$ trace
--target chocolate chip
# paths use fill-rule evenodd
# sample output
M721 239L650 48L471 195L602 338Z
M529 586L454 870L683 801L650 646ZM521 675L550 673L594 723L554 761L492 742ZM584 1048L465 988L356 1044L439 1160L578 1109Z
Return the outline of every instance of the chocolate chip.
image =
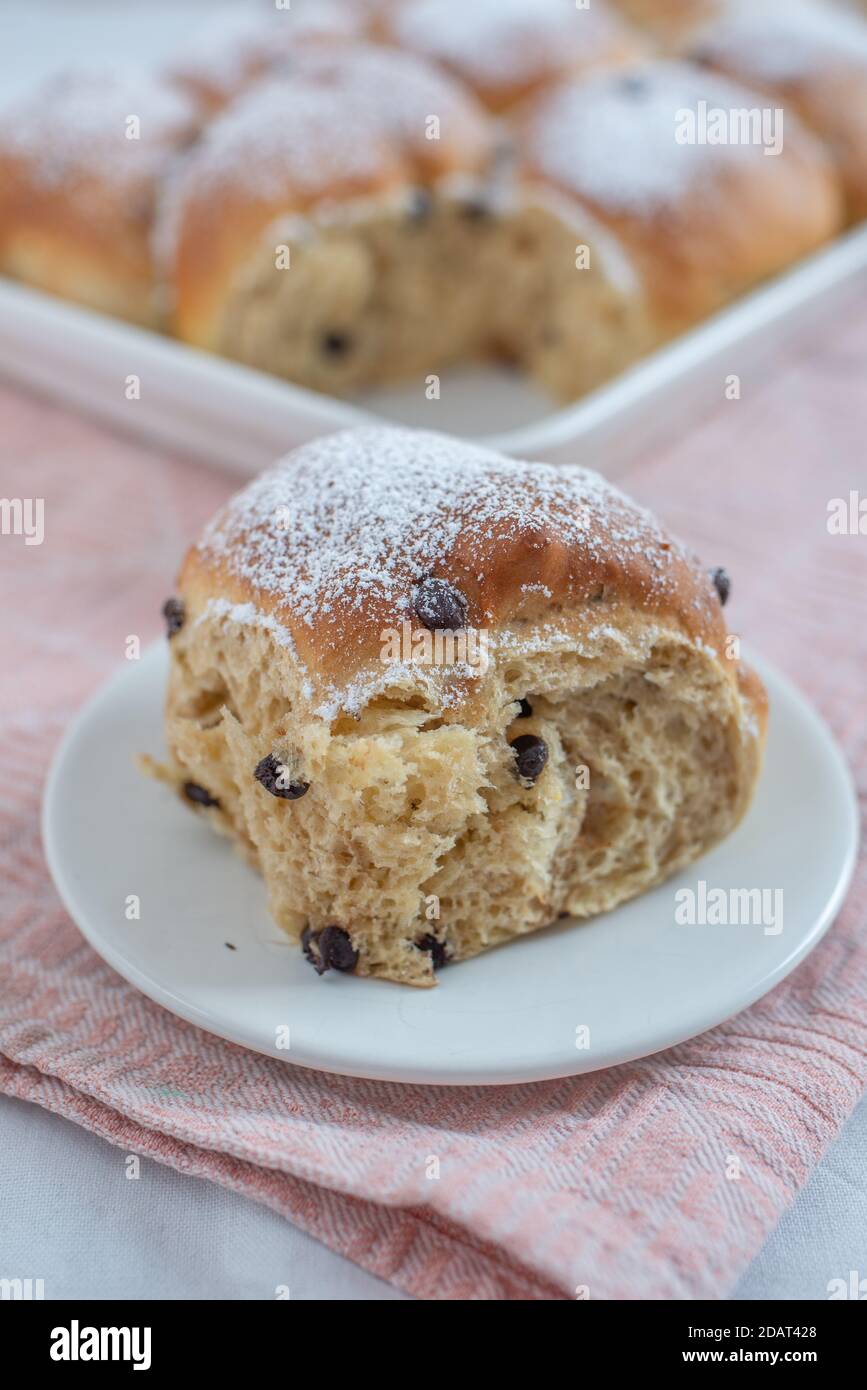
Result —
M183 626L185 618L185 607L183 601L177 598L172 597L167 599L162 608L162 613L166 621L166 628L167 636L170 640Z
M322 336L321 347L324 354L334 358L345 357L352 348L352 338L347 334L335 331L329 331Z
M527 699L520 699L518 703L520 707L519 712L516 718L527 718L532 717L533 711L532 705L530 703Z
M491 216L491 208L486 202L479 198L464 201L461 205L460 212L461 216L466 220L473 221L479 221L484 220Z
M318 969L319 961L318 951L314 955L313 948L318 936L310 927L305 927L302 932L300 940L303 953L306 959L317 968L317 973L324 973Z
M548 750L545 741L536 735L527 734L520 736L511 742L510 746L515 754L517 774L524 781L535 782L541 774L546 764L548 757Z
M184 796L191 802L206 807L219 807L219 800L215 798L202 786L193 782L189 781L184 783L182 788Z
M433 198L428 190L419 188L412 191L407 208L407 216L410 221L417 224L427 221L433 210Z
M323 929L319 939L320 953L328 968L333 968L342 972L349 972L354 970L358 962L358 952L352 945L349 933L344 929L338 926L329 925Z
M330 969L346 973L354 970L358 961L358 953L352 945L349 933L339 926L330 925L318 930L305 928L301 937L301 943L304 955L320 976Z
M443 630L458 631L465 627L467 615L467 602L463 595L446 581L432 577L424 580L416 589L413 601L414 610L421 623L431 631Z
M430 953L434 970L438 970L448 964L449 958L445 944L432 934L426 934L414 943L418 950Z
M726 570L722 567L717 567L710 572L710 577L719 597L721 606L725 606L730 595L731 587L731 580Z
M309 783L289 780L286 766L277 759L274 754L269 754L259 762L254 771L254 776L270 794L280 798L294 800L303 797L309 789Z

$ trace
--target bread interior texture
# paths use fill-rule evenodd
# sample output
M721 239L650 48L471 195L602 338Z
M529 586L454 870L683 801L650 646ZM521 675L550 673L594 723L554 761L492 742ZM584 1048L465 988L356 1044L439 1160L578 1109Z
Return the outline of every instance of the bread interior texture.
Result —
M271 910L278 925L296 940L306 926L339 925L349 932L359 956L357 972L421 986L435 983L429 937L435 937L450 960L461 960L569 914L579 919L612 908L685 866L728 833L743 813L754 779L760 741L748 728L741 695L712 654L647 622L628 641L614 631L589 653L586 644L521 641L513 653L501 652L460 709L435 713L418 689L385 688L354 715L312 709L297 669L267 630L204 615L176 641L168 696L169 780L203 786L219 805L196 808L235 841L265 877ZM253 775L259 761L272 752L309 790L297 801L274 797ZM511 741L523 734L538 735L547 745L548 762L534 784L519 778ZM520 700L530 703L532 715L521 715Z
M644 303L622 253L561 212L553 201L529 196L523 206L500 211L468 190L464 194L420 191L392 202L365 201L329 223L296 220L265 238L261 252L238 275L216 330L215 351L328 394L347 395L368 387L416 378L423 380L460 361L498 361L519 368L554 398L568 401L600 384L653 345ZM274 242L287 248L280 266L275 263Z

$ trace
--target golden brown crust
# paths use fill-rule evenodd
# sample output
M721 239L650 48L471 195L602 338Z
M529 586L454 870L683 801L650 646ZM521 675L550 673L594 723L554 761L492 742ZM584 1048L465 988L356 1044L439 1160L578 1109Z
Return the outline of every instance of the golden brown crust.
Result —
M106 73L56 76L26 99L6 107L0 126L0 270L52 292L133 321L154 325L158 316L152 234L159 185L178 154L195 135L197 120L189 101L161 80Z
M689 64L657 61L623 73L603 73L557 88L526 108L521 126L522 150L528 177L555 187L612 232L637 265L663 337L707 315L753 285L821 245L839 229L842 221L841 190L830 161L813 137L791 119L786 121L783 147L778 155L766 155L759 145L677 142L676 133L682 112L698 112L701 104L725 111L755 107L755 94Z
M455 5L452 0L405 0L388 11L383 27L386 39L439 63L472 88L489 109L502 111L560 78L639 59L647 53L647 44L604 0L596 0L584 9L554 0L485 0Z
M859 15L805 0L798 1L778 8L737 7L693 31L684 45L689 58L771 96L789 112L794 113L823 140L842 177L852 221L867 216L867 25Z
M311 683L311 702L353 712L385 682L383 636L408 622L415 633L422 627L415 607L420 583L432 576L458 591L466 605L466 626L495 640L506 654L549 632L554 643L653 623L714 654L736 684L737 664L726 653L727 629L713 582L698 560L664 532L654 517L586 470L516 462L438 434L373 427L339 434L300 448L230 501L185 559L179 589L193 615L215 600L275 625L291 644ZM439 673L429 691L436 702L445 693L455 712L476 688L461 670ZM412 684L417 673L400 670Z
M289 76L264 83L216 120L188 161L172 212L177 332L185 340L213 349L218 346L222 313L233 283L256 256L273 227L275 245L280 242L279 222L315 208L385 196L392 190L485 169L494 149L494 128L474 99L451 79L420 59L372 46L357 45L348 50L312 45L299 54Z

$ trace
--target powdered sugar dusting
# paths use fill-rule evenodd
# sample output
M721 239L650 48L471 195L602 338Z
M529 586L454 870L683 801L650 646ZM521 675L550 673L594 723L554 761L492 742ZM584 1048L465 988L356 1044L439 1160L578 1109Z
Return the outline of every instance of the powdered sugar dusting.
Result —
M528 126L527 151L537 170L557 185L612 210L648 213L677 204L697 183L714 181L722 162L755 158L763 153L757 146L741 144L715 145L677 143L679 113L696 110L700 100L725 110L756 106L756 96L731 83L685 64L661 62L625 72L595 74L577 83L561 87L544 100Z
M660 598L674 591L676 564L686 554L665 536L654 517L591 471L511 460L486 449L437 434L376 426L341 432L302 446L239 493L207 528L198 547L202 557L250 585L253 602L225 612L239 620L255 622L259 604L278 608L277 631L285 624L298 634L307 628L316 650L343 653L354 614L364 618L374 612L397 620L410 615L415 584L430 575L449 575L459 554L465 572L484 581L486 566L501 563L504 554L544 555L550 545L633 569L640 562L651 592ZM394 669L356 676L351 687L331 692L328 708L358 709L372 688L394 680ZM552 596L549 586L531 580L515 588L544 602ZM477 612L470 621L481 626L489 615ZM562 635L555 622L552 640Z
M296 0L290 8L277 9L273 4L260 11L221 14L209 22L179 54L171 68L178 77L200 83L217 95L227 98L237 93L251 74L276 66L293 54L299 43L312 40L353 38L361 32L360 17L349 7L327 0L309 0L303 5Z
M189 99L168 82L145 72L80 71L58 73L24 99L4 108L0 122L0 147L6 155L27 160L34 179L49 187L86 174L113 184L138 183L159 175L172 153L195 133L195 115Z
M235 623L264 629L270 632L278 643L294 653L294 644L290 632L270 614L263 613L251 603L233 604L224 599L211 599L197 621L215 618L224 618Z
M284 195L288 187L310 195L344 181L366 182L401 168L406 155L414 150L434 159L438 142L425 140L426 122L433 113L440 121L443 141L460 137L470 165L477 150L488 145L487 127L472 100L448 76L415 57L392 50L361 44L347 47L313 45L300 52L289 74L273 77L251 90L208 128L191 164L191 182L197 190L226 182L268 199Z
M604 8L593 5L580 10L572 0L463 0L411 0L397 9L393 25L399 42L451 67L467 79L483 85L501 86L526 84L549 73L574 69L579 63L597 61L610 52L625 30Z
M779 0L758 5L755 0L737 0L721 20L701 29L696 38L696 52L704 51L724 66L730 63L745 77L768 83L796 80L822 68L827 63L839 62L842 67L867 66L867 24L857 15L828 4L813 3L809 0Z

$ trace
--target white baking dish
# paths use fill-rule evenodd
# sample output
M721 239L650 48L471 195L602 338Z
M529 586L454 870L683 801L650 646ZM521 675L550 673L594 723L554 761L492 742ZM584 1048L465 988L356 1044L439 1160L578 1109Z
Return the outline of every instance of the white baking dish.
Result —
M377 392L354 404L335 400L0 279L0 373L164 446L190 453L240 476L250 475L298 442L376 415L476 438L517 456L587 463L612 477L648 446L664 442L725 398L726 382L732 374L752 379L791 340L807 333L867 281L867 228L861 226L572 406L555 409L519 377L498 369L471 368L443 375L439 400L428 400L422 383ZM128 399L127 382L138 376L140 397Z

